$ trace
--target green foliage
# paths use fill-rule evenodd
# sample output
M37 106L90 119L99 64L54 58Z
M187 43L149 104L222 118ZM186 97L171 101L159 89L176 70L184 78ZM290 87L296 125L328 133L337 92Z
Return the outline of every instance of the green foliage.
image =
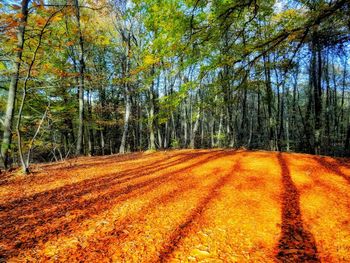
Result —
M176 139L172 139L170 144L173 149L179 149L180 147L180 141Z
M293 111L299 110L300 119L313 112L309 99L311 86L306 80L312 41L317 42L322 51L321 58L334 59L333 68L323 68L321 73L334 70L334 79L322 79L322 85L335 86L339 89L348 83L340 83L340 79L346 77L345 62L339 63L338 58L328 57L335 46L342 52L346 53L348 34L348 4L336 9L340 1L299 1L299 5L286 4L283 9L277 11L273 0L218 0L208 1L186 0L135 0L124 4L116 5L109 1L86 1L84 8L80 8L80 26L77 22L76 8L69 6L44 6L41 1L31 1L29 15L26 27L22 60L15 60L18 51L16 31L21 17L19 5L0 7L0 71L0 117L5 114L7 91L16 61L21 63L15 113L17 114L28 69L32 66L27 82L28 92L24 107L22 127L24 145L30 140L46 107L50 101L50 107L38 145L44 146L46 142L68 148L75 144L79 104L77 98L80 74L79 68L84 62L84 124L87 130L92 131L94 140L99 141L104 136L111 151L117 146L124 128L125 108L129 97L131 108L127 139L131 148L140 149L149 143L149 126L159 130L159 137L168 136L173 133L185 132L184 121L193 126L199 112L204 124L200 129L207 129L212 117L216 125L222 111L225 115L223 122L228 130L239 129L247 130L247 122L257 110L254 106L259 95L259 121L261 137L266 135L263 130L268 128L268 124L260 123L260 118L267 118L267 107L276 115L270 123L276 128L284 115L277 112L285 105L280 96L287 100L297 99L292 94L291 76L297 72L304 74L301 83L296 75L298 102ZM214 135L214 140L220 140L226 143L233 139L223 132L220 138ZM336 104L334 111L339 114L347 104L346 99L342 106ZM345 137L345 123L336 127L343 130L341 138ZM186 140L170 142L175 147ZM289 94L282 90L282 81ZM38 50L32 63L35 50L39 44ZM83 40L83 51L79 48ZM238 140L245 136L238 134ZM206 133L203 138L210 137ZM151 108L154 115L150 116Z

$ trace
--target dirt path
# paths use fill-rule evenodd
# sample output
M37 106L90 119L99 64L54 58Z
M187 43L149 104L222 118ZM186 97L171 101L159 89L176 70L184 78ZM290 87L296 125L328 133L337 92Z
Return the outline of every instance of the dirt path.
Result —
M343 160L307 155L264 152L223 150L182 150L149 154L138 153L119 156L84 158L64 163L37 166L33 175L26 177L17 175L0 180L0 261L19 262L198 262L350 262L350 166Z

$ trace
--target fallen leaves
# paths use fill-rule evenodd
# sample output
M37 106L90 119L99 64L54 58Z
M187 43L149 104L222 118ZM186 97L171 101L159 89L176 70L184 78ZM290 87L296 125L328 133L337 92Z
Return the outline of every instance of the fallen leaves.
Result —
M0 257L10 262L26 261L45 262L49 261L66 262L154 262L158 261L181 262L268 262L310 259L328 262L350 262L350 227L349 186L350 168L341 161L330 158L322 158L309 155L283 154L265 152L237 151L182 150L175 151L75 159L69 163L38 165L34 174L29 177L7 177L0 185Z

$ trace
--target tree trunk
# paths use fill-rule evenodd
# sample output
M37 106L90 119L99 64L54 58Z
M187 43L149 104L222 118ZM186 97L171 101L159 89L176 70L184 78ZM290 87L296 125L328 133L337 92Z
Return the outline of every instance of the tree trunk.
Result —
M322 73L322 66L321 49L320 44L318 41L317 32L313 33L311 48L312 53L311 62L311 84L313 92L313 96L314 124L314 146L313 144L315 154L320 154L321 139L322 119L322 89L321 85Z
M198 110L198 114L197 112L195 123L191 134L190 144L190 148L193 149L195 148L195 140L196 134L198 130L199 126L200 112L200 110Z
M183 147L185 148L187 147L188 135L187 118L186 109L186 105L184 102L183 107L183 119L182 117L183 126L182 124L184 131L184 138Z
M94 155L95 145L95 141L93 125L92 107L91 96L91 91L89 88L87 91L87 106L88 120L89 126L87 130L88 134L88 152L89 156L93 156Z
M131 105L130 96L128 88L126 88L125 103L126 104L125 106L124 125L123 132L120 146L119 151L119 153L124 154L125 152L126 141L128 132L129 123L129 119L131 111Z
M13 117L15 105L17 88L18 84L21 65L24 42L25 41L24 36L28 14L28 5L31 0L22 0L21 5L21 15L19 19L19 25L17 29L17 49L14 66L14 73L11 77L11 80L8 93L7 103L4 122L4 127L3 138L1 148L1 156L2 156L5 168L8 168L9 162L9 150L11 143L12 135L12 131Z
M346 156L350 156L350 126L349 124L347 131L347 133L345 142L345 146L344 153L345 151Z
M273 93L271 83L271 76L270 65L269 57L264 56L264 67L265 71L266 89L267 104L268 110L268 136L269 146L270 150L275 150L274 137L274 127L272 111L273 109L272 102L273 104Z
M84 51L84 40L83 35L81 30L80 19L80 12L78 0L74 1L76 12L76 17L78 29L79 39L80 54L79 55L79 83L78 92L79 108L78 127L77 142L76 151L76 155L81 155L82 153L83 147L84 117L84 74L85 70Z
M154 83L152 83L149 93L150 97L150 106L148 122L149 134L149 150L154 150L156 149L155 140L155 133L154 120L155 114L154 95L153 87Z
M218 147L222 147L222 138L223 122L223 113L221 109L220 114L219 125L218 129L217 140L217 145Z

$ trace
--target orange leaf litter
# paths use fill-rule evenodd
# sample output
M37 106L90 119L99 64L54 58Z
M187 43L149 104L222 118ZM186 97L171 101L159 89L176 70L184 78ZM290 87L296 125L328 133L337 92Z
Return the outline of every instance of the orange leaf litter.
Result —
M0 261L17 262L240 262L350 262L350 169L349 160L307 155L257 151L209 150L181 150L155 153L135 153L122 156L86 157L55 164L34 166L35 173L29 176L15 175L0 180Z

